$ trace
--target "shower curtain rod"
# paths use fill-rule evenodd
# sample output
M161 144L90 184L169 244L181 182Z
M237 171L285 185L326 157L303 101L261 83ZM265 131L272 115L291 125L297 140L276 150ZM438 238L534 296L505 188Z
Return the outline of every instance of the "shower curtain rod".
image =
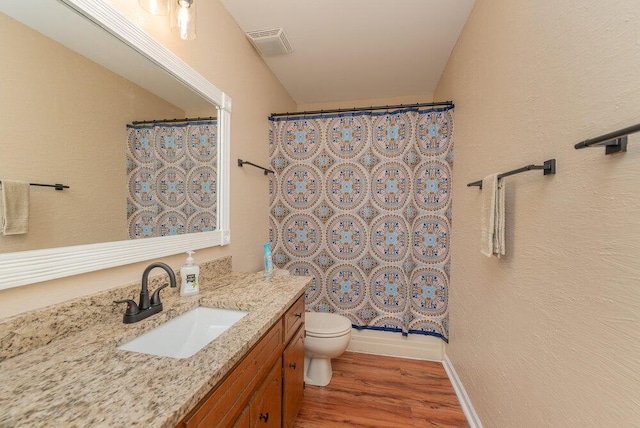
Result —
M133 121L131 125L151 124L164 123L189 122L198 121L217 120L217 117L196 117L194 118L185 118L179 119L181 118L167 119L158 120L138 121Z
M318 114L341 113L364 111L380 110L384 110L406 108L431 107L442 106L449 106L454 107L453 101L447 101L443 102L423 103L378 106L362 107L357 107L345 109L338 109L320 110L296 112L276 113L272 113L270 117L273 117L307 115Z

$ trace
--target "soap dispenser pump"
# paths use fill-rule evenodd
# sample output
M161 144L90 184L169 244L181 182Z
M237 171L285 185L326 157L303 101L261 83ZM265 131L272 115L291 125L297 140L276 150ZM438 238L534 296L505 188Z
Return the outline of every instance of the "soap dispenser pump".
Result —
M185 265L181 267L180 272L182 280L180 294L182 296L188 296L198 294L199 290L199 266L194 263L194 258L191 256L196 252L192 251L187 251L188 256Z

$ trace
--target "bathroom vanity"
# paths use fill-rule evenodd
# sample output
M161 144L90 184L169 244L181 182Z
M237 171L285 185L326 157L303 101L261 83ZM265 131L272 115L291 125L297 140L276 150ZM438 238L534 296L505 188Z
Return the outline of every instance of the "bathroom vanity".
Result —
M174 288L162 290L163 311L137 323L122 324L122 307L111 302L125 297L134 298L141 288L138 283L0 321L0 426L147 426L151 427L210 426L291 426L301 403L303 386L304 293L311 278L291 276L276 276L265 280L262 273L248 274L224 272L213 275L209 265L201 264L201 294L182 298ZM120 345L198 306L243 310L249 313L193 356L182 359L162 357L117 349ZM161 277L150 278L149 289L154 290L166 281Z
M296 416L302 403L304 383L304 323L305 305L303 294L285 313L236 366L183 420L178 427L202 427L223 426L246 427L260 426L269 427L290 427L294 426Z

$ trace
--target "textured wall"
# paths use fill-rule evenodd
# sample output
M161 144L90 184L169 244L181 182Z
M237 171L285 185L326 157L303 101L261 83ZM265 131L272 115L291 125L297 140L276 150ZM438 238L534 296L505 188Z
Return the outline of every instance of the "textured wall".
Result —
M235 159L242 158L261 164L268 164L268 114L275 111L294 111L296 105L250 44L235 22L217 0L198 2L198 37L192 41L181 41L171 34L163 17L152 17L141 10L136 1L124 0L110 1L126 15L232 98L233 104L231 131L231 245L200 250L195 254L196 261L201 262L229 255L233 257L233 269L239 271L256 271L262 268L262 244L268 240L268 181L259 169L251 168L239 168L234 165ZM107 289L139 279L148 261L112 269L0 291L0 318ZM186 256L180 254L163 259L176 269L183 264Z
M640 11L636 0L577 2L478 0L445 70L434 98L455 100L456 106L451 292L450 298L451 338L447 351L485 427L576 427L637 426L640 420L638 377L640 370L640 197L640 137L632 136L628 153L605 157L603 149L573 150L576 142L640 122ZM507 178L507 256L501 259L480 256L480 190L465 185L489 174L556 157L558 162L558 174L545 177L538 170Z
M0 13L0 55L3 59L0 74L2 84L0 110L1 147L0 166L1 178L41 183L63 183L70 186L72 190L60 192L50 188L31 187L29 234L0 236L0 252L20 251L127 239L125 154L127 134L126 124L136 119L180 116L184 114L181 110L145 90L5 15Z

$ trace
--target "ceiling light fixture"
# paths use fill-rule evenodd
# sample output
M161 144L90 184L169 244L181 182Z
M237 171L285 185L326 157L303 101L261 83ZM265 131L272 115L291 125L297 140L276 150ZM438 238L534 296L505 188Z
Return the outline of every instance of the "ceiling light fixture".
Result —
M139 0L139 3L142 8L153 15L167 15L169 11L169 0Z
M191 40L196 38L196 6L194 0L174 0L175 4L172 0L171 15L171 30L179 35L182 40Z

